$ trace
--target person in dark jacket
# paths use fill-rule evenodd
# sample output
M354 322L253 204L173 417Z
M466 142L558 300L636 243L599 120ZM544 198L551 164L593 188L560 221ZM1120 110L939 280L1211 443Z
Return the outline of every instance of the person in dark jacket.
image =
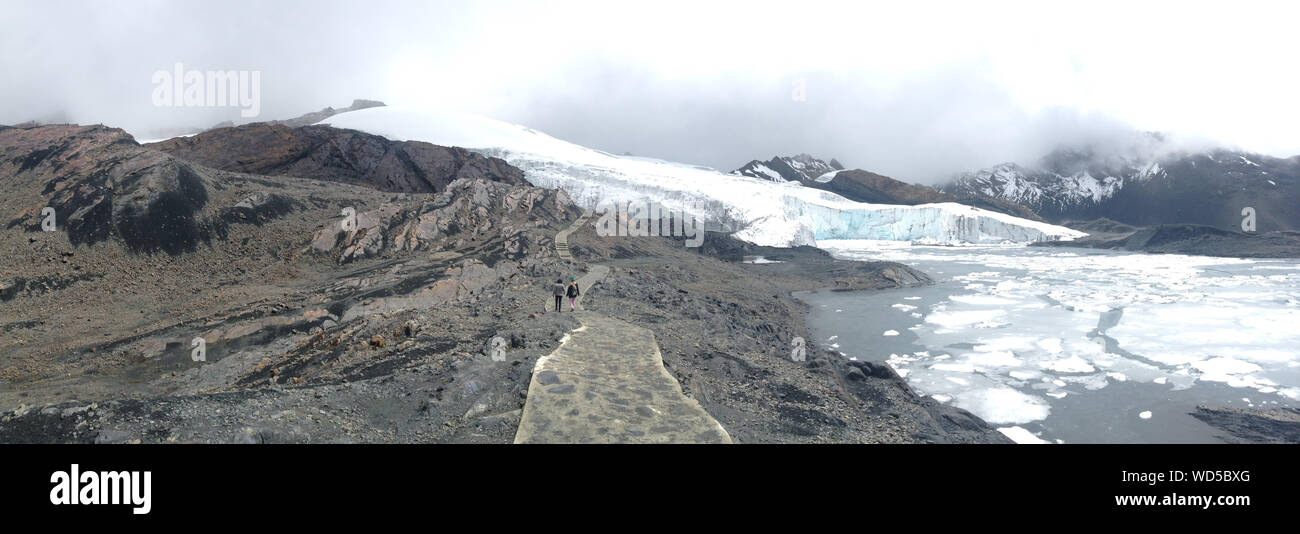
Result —
M575 301L580 294L578 286L576 282L576 278L571 277L570 283L568 286L566 294L569 298L570 307L571 311L574 311Z
M561 312L562 299L566 292L566 287L562 279L557 278L556 282L553 285L553 291L555 307L555 312Z

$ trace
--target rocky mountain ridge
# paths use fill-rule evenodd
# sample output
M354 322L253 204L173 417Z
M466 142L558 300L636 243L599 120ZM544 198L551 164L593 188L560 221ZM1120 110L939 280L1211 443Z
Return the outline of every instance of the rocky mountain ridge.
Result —
M1033 211L1011 202L978 193L958 195L945 193L929 187L912 184L860 169L846 170L834 158L828 163L803 153L792 157L775 157L767 162L753 161L731 173L773 181L798 183L803 186L828 191L854 201L876 204L909 205L948 202L955 202L1035 221L1043 221Z
M181 137L143 145L214 169L264 175L297 177L341 182L371 187L384 191L406 193L439 193L457 179L485 179L514 184L525 184L523 172L496 158L486 157L462 148L441 146L415 141L392 141L376 135L325 126L292 126L276 123L254 123L236 127L212 130L190 137Z
M1010 162L986 169L960 174L936 189L947 193L984 195L1027 207L1049 221L1109 219L1132 225L1195 224L1240 230L1246 207L1254 211L1259 232L1300 230L1300 212L1294 208L1300 200L1300 157L1278 158L1234 150L1218 149L1196 152L1173 151L1160 155L1114 157L1087 148L1055 150L1031 168Z
M765 162L754 160L731 172L732 174L779 182L800 182L818 179L828 173L845 169L835 158L826 162L804 153L787 157L777 156Z

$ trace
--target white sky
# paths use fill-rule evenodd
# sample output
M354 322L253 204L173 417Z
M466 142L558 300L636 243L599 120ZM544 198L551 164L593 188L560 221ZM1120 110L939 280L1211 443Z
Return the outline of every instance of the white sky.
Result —
M758 157L805 152L914 181L932 181L952 172L1014 159L1027 163L1056 144L1103 138L1129 127L1213 141L1278 156L1300 155L1300 70L1297 66L1299 2L710 2L290 2L2 1L0 44L0 124L63 113L77 122L101 122L126 128L207 126L233 116L226 110L157 109L150 104L150 74L180 61L196 69L263 71L263 119L282 118L359 98L459 107L523 123L567 139L607 150L707 164L728 170ZM807 82L807 102L789 99L794 80Z

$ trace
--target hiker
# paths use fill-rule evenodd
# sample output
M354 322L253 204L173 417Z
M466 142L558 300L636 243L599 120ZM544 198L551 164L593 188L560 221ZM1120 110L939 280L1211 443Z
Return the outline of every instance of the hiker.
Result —
M553 291L555 307L555 312L561 312L562 299L566 291L566 287L561 278L558 278L553 285Z
M572 277L567 289L567 295L569 298L570 307L571 311L574 311L575 301L580 294L578 286L576 283L576 278Z

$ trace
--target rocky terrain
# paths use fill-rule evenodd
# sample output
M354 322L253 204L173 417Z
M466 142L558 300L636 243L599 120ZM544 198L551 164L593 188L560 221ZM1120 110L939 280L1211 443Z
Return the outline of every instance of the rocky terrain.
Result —
M0 239L0 354L0 442L442 442L509 443L514 437L535 359L552 351L576 322L563 313L544 312L554 278L584 273L596 262L612 268L608 278L586 291L585 307L653 331L669 373L740 442L1009 442L971 414L917 397L889 368L841 360L810 345L806 362L790 360L791 338L806 335L803 306L788 293L818 287L865 289L927 283L925 275L898 264L836 261L815 248L761 250L790 263L757 266L733 261L754 247L711 233L701 249L687 249L679 238L597 236L589 225L568 237L576 263L556 258L552 238L581 214L564 192L514 183L510 169L484 177L457 177L436 193L380 192L373 185L222 170L136 143L122 131L104 127L44 126L0 129L0 211L7 225ZM274 169L277 151L237 164ZM55 208L55 229L42 230L44 207ZM501 361L491 358L494 338L507 348Z
M1227 434L1220 437L1229 443L1300 443L1300 411L1294 408L1252 409L1198 407L1191 415Z
M516 184L525 183L523 172L497 158L485 157L461 148L446 147L420 142L398 142L358 131L338 129L328 126L291 126L275 123L255 123L237 127L212 130L193 136L170 139L144 146L214 169L273 176L291 176L369 186L383 191L407 193L441 193L453 180L484 178Z
M1283 258L1300 257L1300 232L1290 231L1280 231L1261 233L1250 233L1227 230L1209 226L1188 224L1169 224L1146 227L1137 227L1105 219L1099 219L1094 221L1067 223L1069 227L1089 233L1087 237L1070 241L1050 241L1034 243L1030 246L1080 247L1119 250L1226 257L1253 258Z
M460 180L443 196L391 194L354 186L286 177L269 178L214 170L138 146L121 131L99 127L47 126L0 131L2 211L16 215L4 234L0 352L0 400L6 409L74 399L102 400L210 393L250 384L279 383L279 371L266 359L290 356L294 350L327 352L331 371L304 364L312 376L327 375L338 381L390 373L401 361L377 361L366 357L411 340L424 326L413 313L386 321L378 318L488 293L550 258L551 217L576 216L577 211L560 192L482 180ZM439 320L454 321L422 347L407 343L407 358L451 351L463 339L481 349L480 324L455 317L491 315L484 308L460 305ZM40 231L43 206L53 206L58 214L56 231ZM346 233L339 229L343 206L356 209L356 230ZM288 210L256 209L279 197L287 198ZM195 338L204 339L205 361L194 362ZM340 323L347 326L325 342L318 335ZM46 441L73 439L50 435ZM362 258L364 264L340 266Z
M343 108L326 107L318 111L306 113L300 116L290 119L268 121L262 124L280 124L291 128L301 126L311 125L338 114L364 109L385 106L383 102L361 99L356 99L350 106ZM157 128L133 132L138 140L165 140L185 136L190 136L213 130L236 127L234 121L226 120L207 128L197 127L189 127ZM65 117L47 117L32 123L33 125L44 124L59 124L69 122Z

